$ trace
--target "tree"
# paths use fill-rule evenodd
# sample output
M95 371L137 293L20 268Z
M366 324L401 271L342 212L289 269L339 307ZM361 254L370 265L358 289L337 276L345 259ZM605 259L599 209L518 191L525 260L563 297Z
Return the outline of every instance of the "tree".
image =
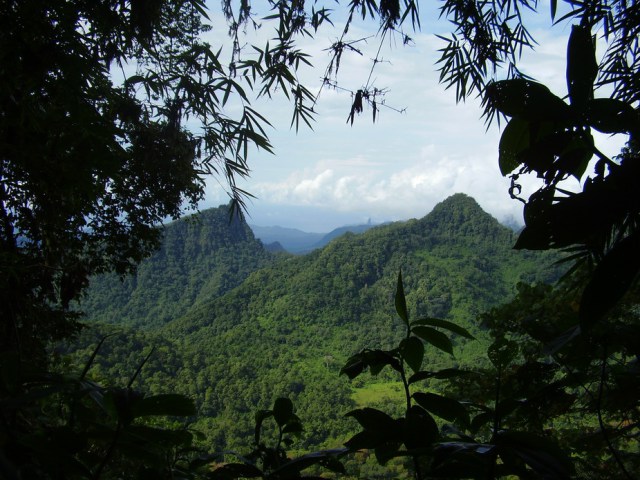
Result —
M41 2L7 0L0 5L1 96L0 245L0 350L18 349L26 354L38 351L42 342L67 336L78 327L67 307L83 291L91 274L112 270L124 275L158 246L161 233L157 227L166 217L177 218L185 207L195 208L204 195L205 174L216 174L225 177L233 206L242 205L243 195L234 180L248 174L247 153L250 145L271 150L265 134L266 119L250 107L248 95L234 77L234 72L222 63L222 54L201 40L206 12L203 0L161 0ZM266 83L262 93L269 94L275 79L282 88L305 92L292 73L304 57L288 50L287 63L271 51L272 58L247 66ZM232 97L242 106L235 118L224 110ZM302 101L294 109L300 111Z

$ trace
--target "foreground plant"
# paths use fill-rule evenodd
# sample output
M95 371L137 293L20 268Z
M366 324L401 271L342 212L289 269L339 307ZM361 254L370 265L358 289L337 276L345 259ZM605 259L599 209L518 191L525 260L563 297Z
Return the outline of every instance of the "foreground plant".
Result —
M504 371L513 359L514 351L513 343L503 339L495 342L489 349L489 357L495 369L494 400L491 404L475 404L430 392L419 391L416 387L421 381L429 379L451 379L472 373L455 367L435 371L423 369L425 354L425 343L453 355L453 343L444 330L468 339L474 338L467 330L448 321L432 318L410 321L405 298L401 272L398 277L395 299L396 310L406 329L406 336L395 349L387 350L365 350L351 357L341 371L352 380L368 369L375 376L388 366L397 372L404 388L406 407L403 417L394 418L382 411L372 408L355 409L347 414L357 420L363 430L351 438L345 445L353 452L364 449L373 450L379 463L384 464L394 457L408 457L412 460L414 477L418 479L435 477L456 478L494 478L505 475L515 475L526 477L536 474L551 478L568 478L572 469L568 458L551 439L524 431L506 429L503 419L513 411L513 398L503 398L501 391Z

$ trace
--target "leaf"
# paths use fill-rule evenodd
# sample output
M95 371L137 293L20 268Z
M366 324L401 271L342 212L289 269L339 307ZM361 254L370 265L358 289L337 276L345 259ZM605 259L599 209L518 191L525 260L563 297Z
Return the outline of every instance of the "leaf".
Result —
M365 430L369 430L387 432L387 433L396 428L395 420L386 413L376 409L368 407L367 408L352 410L345 415L355 418L358 422Z
M239 478L253 478L262 477L262 472L256 467L252 465L237 463L229 463L217 468L210 474L210 478L214 479L231 480L235 480Z
M449 338L443 333L433 328L426 326L416 326L412 328L412 333L416 335L437 348L453 355L453 347Z
M497 369L501 369L507 366L515 359L518 354L518 344L515 342L502 337L498 337L488 348L487 354L491 362Z
M282 428L290 419L293 414L293 404L291 400L287 398L277 398L274 404L273 411L273 415L276 422Z
M403 442L408 449L413 449L422 448L430 446L440 438L438 427L432 416L424 409L418 406L414 405L409 410L404 421L404 425Z
M494 442L501 450L505 449L516 454L536 472L544 478L570 478L573 468L572 464L569 458L557 444L548 438L535 435L523 432L501 431L494 438Z
M365 431L360 432L355 435L344 444L349 450L354 451L365 449L373 449L383 444L388 441L387 436L381 431L363 430Z
M340 369L340 375L345 374L349 379L353 379L363 373L366 366L364 360L362 353L358 353L349 358L344 366Z
M262 424L264 420L272 416L273 416L273 411L269 410L258 410L255 414L255 418L254 439L256 444L260 444L261 430Z
M416 321L412 323L413 326L418 325L424 325L438 327L446 329L454 333L462 336L469 339L476 339L464 328L459 326L452 322L435 318L424 318Z
M368 367L372 375L377 375L385 366L389 365L397 371L401 371L399 360L391 352L379 350L364 350L348 359L346 365L341 369L340 374L346 374L351 380L359 375Z
M589 282L585 288L582 295L579 314L580 325L583 332L587 331L607 313L624 295L630 287L640 271L640 233L635 232L616 244L596 267Z
M377 462L381 465L385 465L388 461L395 457L399 455L399 450L402 443L403 442L398 441L394 442L387 442L383 444L377 446L374 451Z
M400 317L404 322L407 327L409 326L409 320L405 296L404 291L401 270L398 275L397 286L395 297L395 307L397 312Z
M566 79L571 105L580 108L584 108L593 97L593 86L597 76L598 68L597 62L595 56L595 45L591 35L590 28L579 25L573 25L568 44L567 53L567 60Z
M572 115L570 108L564 101L555 95L545 86L539 83L523 79L518 78L493 82L486 87L485 96L490 105L501 113L509 117L530 121L562 121L570 119Z
M493 421L495 416L492 411L488 411L480 413L473 418L471 422L470 427L471 432L478 432L480 428L489 423Z
M618 133L628 133L638 129L638 124L639 120L638 115L631 105L618 99L606 98L592 99L587 106L587 117L590 126L603 133L615 134Z
M465 428L469 426L469 416L463 405L456 400L429 392L416 392L412 396L420 406L439 417L451 422L458 421Z
M345 473L344 465L338 460L337 456L347 453L348 449L340 448L309 453L296 458L286 463L272 472L271 475L274 478L298 478L301 471L314 465L319 464L328 469L334 472L341 473ZM306 476L303 478L311 478Z
M412 336L413 337L406 338L401 341L399 348L399 353L413 371L416 372L420 371L424 356L424 345L420 339Z
M499 167L502 175L506 176L513 172L520 164L519 155L523 150L529 146L530 142L530 126L529 122L519 118L512 118L506 126L501 136L499 144Z
M283 429L283 433L296 434L303 432L303 426L301 420L294 415L293 415L286 424Z
M447 368L435 372L429 371L421 371L417 372L410 377L409 376L408 383L411 384L416 383L416 382L433 378L440 379L445 379L452 378L458 376L466 375L472 372L455 368Z
M191 416L197 414L196 409L193 401L184 395L176 394L161 394L143 398L135 402L132 407L132 414L134 418L146 416L164 415L173 416Z

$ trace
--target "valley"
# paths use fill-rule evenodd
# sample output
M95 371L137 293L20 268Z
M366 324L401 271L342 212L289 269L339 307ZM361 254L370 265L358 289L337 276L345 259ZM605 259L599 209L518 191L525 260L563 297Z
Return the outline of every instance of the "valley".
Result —
M154 349L137 382L140 389L153 393L180 392L194 399L199 411L191 426L205 435L201 441L214 451L248 448L252 438L254 412L271 406L277 397L290 397L305 427L296 448L306 450L339 446L356 430L357 423L343 414L364 403L387 410L403 408L397 400L397 378L384 372L373 379L367 374L351 381L339 372L349 356L365 348L390 348L402 337L402 326L395 311L393 298L398 271L402 271L410 317L438 317L455 323L471 331L477 340L454 338L454 356L428 348L425 361L433 369L451 366L477 368L484 360L487 343L486 334L476 319L481 312L512 299L517 282L552 282L558 277L551 254L511 250L516 235L482 210L473 199L460 193L443 201L422 219L376 226L358 234L347 232L322 247L303 255L269 252L239 217L230 222L226 207L204 211L197 217L166 225L162 249L140 265L137 274L122 281L114 276L97 277L78 308L86 312L87 327L76 343L59 348L80 369L101 337L109 334L90 373L97 379L119 379L124 385L146 355ZM425 388L439 388L436 380L424 382Z

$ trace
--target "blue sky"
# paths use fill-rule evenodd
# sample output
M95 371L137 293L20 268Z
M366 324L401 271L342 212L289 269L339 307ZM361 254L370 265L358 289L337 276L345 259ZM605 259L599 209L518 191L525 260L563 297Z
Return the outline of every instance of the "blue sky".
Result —
M474 197L484 209L501 221L522 222L522 204L508 197L509 181L500 175L497 158L500 129L494 124L488 130L482 119L478 100L473 98L456 105L454 93L438 83L437 60L442 43L434 34L447 31L448 23L428 20L437 17L437 12L425 10L426 2L422 7L422 31L413 33L414 45L406 47L387 41L382 50L383 62L377 65L373 75L377 86L390 88L385 101L397 109L406 109L402 114L383 107L374 125L368 108L351 126L346 122L351 103L350 95L344 91L323 90L316 108L318 114L312 130L303 128L298 132L290 128L290 106L281 101L259 101L255 104L270 120L274 128L269 133L276 155L254 151L250 160L251 178L239 185L258 197L248 202L249 223L264 226L276 225L323 233L341 225L401 220L424 217L438 202L455 193L462 192ZM539 44L535 51L526 53L521 64L522 71L548 86L559 96L565 96L564 70L566 46L570 25L550 28L548 4L542 3L532 31ZM340 86L355 91L366 82L379 41L371 39L363 48L363 55L344 56L339 77ZM336 30L322 32L313 40L300 45L312 54L314 68L301 71L301 77L313 92L317 90L329 57L324 50L340 33ZM208 182L207 197L201 208L226 203L228 196L216 181ZM351 29L352 39L376 34L377 23L370 22ZM615 154L623 140L602 137L597 143L605 153ZM219 28L214 28L210 43L223 38ZM256 35L265 39L271 34L266 26ZM537 185L534 178L525 185L530 189Z

